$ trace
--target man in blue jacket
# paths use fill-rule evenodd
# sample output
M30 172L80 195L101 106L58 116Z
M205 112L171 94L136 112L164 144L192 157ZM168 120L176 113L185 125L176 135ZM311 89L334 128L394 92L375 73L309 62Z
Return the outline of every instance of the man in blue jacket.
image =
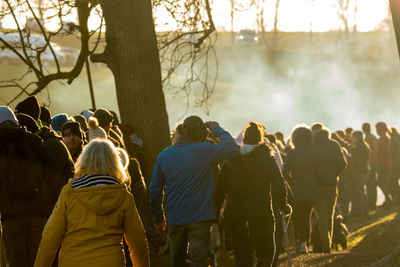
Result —
M183 121L182 134L176 144L165 149L158 156L154 169L150 189L150 204L156 225L161 228L165 228L165 220L162 203L164 187L166 194L166 210L168 225L168 232L170 251L170 266L176 267L185 265L185 258L188 241L190 246L190 256L193 267L208 266L208 251L210 236L210 228L212 221L216 219L213 204L214 177L213 172L216 163L220 161L231 157L239 153L239 148L230 134L221 128L217 122L203 122L198 116L190 116ZM208 127L220 140L220 144L214 144L205 141L208 134Z

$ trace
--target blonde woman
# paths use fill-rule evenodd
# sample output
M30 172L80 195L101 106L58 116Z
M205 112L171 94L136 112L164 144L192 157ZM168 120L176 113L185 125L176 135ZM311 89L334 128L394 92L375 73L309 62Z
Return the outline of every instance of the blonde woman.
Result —
M34 267L51 266L57 250L61 246L58 261L60 267L69 266L78 267L83 266L110 267L125 266L122 237L124 236L130 251L130 256L135 267L149 266L149 257L147 243L144 230L135 205L133 197L127 190L125 184L129 183L126 171L127 164L120 163L126 155L121 154L110 141L103 139L93 139L84 149L77 162L77 175L63 189L51 216L48 221L44 230L35 263Z

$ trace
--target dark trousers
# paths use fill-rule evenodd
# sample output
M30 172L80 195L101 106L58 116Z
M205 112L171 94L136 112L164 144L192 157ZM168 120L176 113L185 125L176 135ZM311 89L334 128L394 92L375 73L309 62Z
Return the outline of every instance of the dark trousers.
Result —
M196 223L183 225L176 225L168 226L168 234L170 254L170 267L178 267L185 266L185 261L187 252L188 244L189 242L190 251L191 267L208 267L208 258L210 239L210 233L211 221L205 221Z
M2 221L3 233L3 240L9 264L13 267L29 267L33 266L41 239L42 232L48 218L32 216L20 216L18 217L8 218Z
M234 220L231 220L228 224L228 230L231 236L233 252L235 257L235 267L247 267L252 266L253 260L253 252L255 249L257 260L256 266L271 266L274 256L275 251L274 230L274 223L272 217L264 216L261 213L261 216L254 216L241 218L236 216Z
M365 186L367 177L366 174L355 174L352 176L352 180L350 184L351 207L351 215L355 216L366 215L368 214L368 203L367 196L365 192Z
M327 187L319 186L317 196L317 200L315 206L318 216L322 245L323 252L327 252L330 251L332 237L333 227L334 212L336 204L337 198L337 189L335 186Z
M367 180L366 184L368 201L368 205L371 210L375 209L376 208L377 196L377 188L376 171L376 167L371 167L370 171L369 171Z
M390 180L391 182L391 166L381 166L377 168L377 178L378 186L380 187L382 191L385 196L385 201L391 202L393 195Z
M310 235L310 219L311 211L313 207L314 203L311 202L297 201L294 208L293 213L293 219L295 230L296 241L301 242L307 242L308 245L308 243Z

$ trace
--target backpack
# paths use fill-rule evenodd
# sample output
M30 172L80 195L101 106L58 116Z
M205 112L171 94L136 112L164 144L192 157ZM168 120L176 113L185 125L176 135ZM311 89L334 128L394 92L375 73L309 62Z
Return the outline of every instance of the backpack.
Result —
M14 199L31 199L39 197L42 180L42 166L39 157L33 147L33 138L29 138L30 133L22 130L15 134L11 140L0 140L0 144L1 148L0 153L0 195L6 195Z

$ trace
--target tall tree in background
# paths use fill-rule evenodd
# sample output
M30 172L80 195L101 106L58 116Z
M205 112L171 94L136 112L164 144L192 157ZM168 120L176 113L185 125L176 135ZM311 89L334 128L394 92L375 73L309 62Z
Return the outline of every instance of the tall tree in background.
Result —
M276 49L278 38L278 28L279 14L280 0L276 0L275 5L274 19L273 30L273 34L271 43L271 47L274 51Z
M36 95L54 81L65 80L71 84L80 73L89 55L94 62L106 63L114 76L118 105L122 121L133 129L144 142L144 156L143 169L146 180L149 181L156 157L161 150L170 144L168 118L162 85L168 85L168 81L180 64L189 65L191 75L184 84L184 90L188 89L191 82L203 82L206 100L212 90L208 86L209 76L196 69L204 69L200 65L204 65L213 46L202 44L209 40L209 36L215 29L212 19L209 0L192 0L180 1L179 6L176 1L124 0L109 0L105 1L89 0L80 0L72 1L58 0L48 1L49 6L39 12L28 0L3 0L6 5L0 14L0 18L5 17L12 18L16 26L14 30L0 36L2 47L14 53L28 67L27 74L33 73L34 78L26 79L27 75L20 78L0 82L0 87L11 87L16 89L16 95L7 105L18 99L23 95ZM74 35L80 39L81 49L73 67L67 70L63 67L52 42L53 38L61 34ZM185 12L184 22L181 17L176 17L177 25L187 25L159 37L158 43L153 18L153 7L163 5L172 13ZM29 28L22 25L21 16L32 17L39 27L40 44L32 41L34 36ZM101 19L97 29L89 31L88 20L94 13ZM70 29L66 31L64 20L67 15L77 16L77 25L70 24ZM160 62L160 51L162 55L161 60L170 60L170 65L162 78ZM53 57L51 67L45 66L43 55L49 51ZM105 40L105 48L102 53L98 53L103 37L101 31L105 24L106 29ZM59 24L58 30L48 31L44 25L50 22ZM198 35L195 40L184 37ZM40 18L40 12L45 19Z

